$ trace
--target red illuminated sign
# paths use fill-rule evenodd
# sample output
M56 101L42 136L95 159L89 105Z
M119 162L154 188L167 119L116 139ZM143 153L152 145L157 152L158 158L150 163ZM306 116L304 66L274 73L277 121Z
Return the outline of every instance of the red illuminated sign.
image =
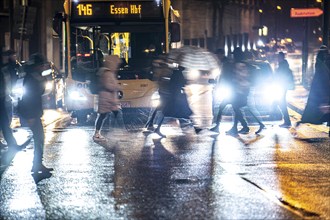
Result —
M317 17L323 14L323 11L321 9L317 8L291 8L290 15L293 18L298 18L313 17Z

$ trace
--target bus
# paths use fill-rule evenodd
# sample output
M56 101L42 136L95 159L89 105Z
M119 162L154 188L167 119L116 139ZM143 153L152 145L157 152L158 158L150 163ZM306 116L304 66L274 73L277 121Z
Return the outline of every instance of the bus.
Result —
M145 121L152 107L152 98L158 89L157 82L153 80L153 73L152 62L160 55L168 53L172 42L180 42L180 28L178 22L172 22L174 14L169 0L131 0L127 1L109 0L64 0L64 12L56 14L53 21L53 28L60 38L61 52L61 67L66 74L65 108L80 122L85 122L91 114L96 111L97 101L97 95L91 93L89 89L91 79L98 70L103 55L118 55L122 60L122 64L118 73L118 78L122 88L119 95L125 124Z

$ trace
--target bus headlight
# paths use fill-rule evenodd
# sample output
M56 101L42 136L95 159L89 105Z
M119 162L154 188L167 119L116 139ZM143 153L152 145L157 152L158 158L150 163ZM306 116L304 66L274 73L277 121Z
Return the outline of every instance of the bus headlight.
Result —
M86 95L85 97L82 93L81 95L78 91L71 91L69 96L71 96L69 97L73 100L81 101L85 101L87 100Z
M154 108L158 106L159 106L160 102L160 96L158 92L157 90L156 93L155 91L151 97L151 104L153 108L154 106Z

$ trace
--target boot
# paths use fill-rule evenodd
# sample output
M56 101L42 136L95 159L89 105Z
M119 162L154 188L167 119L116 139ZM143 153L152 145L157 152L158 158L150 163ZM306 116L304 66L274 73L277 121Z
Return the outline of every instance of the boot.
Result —
M265 130L265 125L264 124L260 124L260 125L259 129L255 132L255 134L259 134L264 128Z
M41 163L37 163L39 164L33 164L33 166L31 172L34 173L48 173L54 170L53 168L49 168L45 166Z
M210 128L210 131L217 132L215 133L220 133L219 130L219 124L216 124L214 127Z

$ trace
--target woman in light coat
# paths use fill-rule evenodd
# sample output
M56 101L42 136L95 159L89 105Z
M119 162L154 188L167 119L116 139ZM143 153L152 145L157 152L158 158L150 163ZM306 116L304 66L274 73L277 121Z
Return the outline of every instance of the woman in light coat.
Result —
M121 63L121 61L119 57L115 55L106 56L103 65L97 73L99 80L98 79L99 85L99 89L98 96L99 94L98 111L98 116L95 125L95 132L93 138L96 141L105 139L100 133L103 123L107 117L109 112L113 112L116 114L120 108L120 105L118 97L118 92L121 88L117 79L116 73Z

